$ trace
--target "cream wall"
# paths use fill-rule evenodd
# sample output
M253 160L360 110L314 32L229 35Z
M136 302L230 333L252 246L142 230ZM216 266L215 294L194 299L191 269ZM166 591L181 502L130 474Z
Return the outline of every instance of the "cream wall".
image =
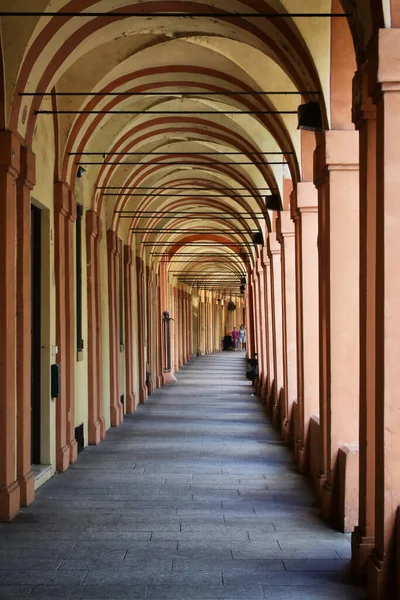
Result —
M54 260L54 212L53 208L54 196L54 182L55 144L54 131L51 120L39 120L37 124L32 150L36 156L36 184L31 196L33 204L42 209L42 323L41 390L41 463L52 466L52 473L54 473L56 460L55 452L56 434L56 400L51 399L50 380L50 366L57 362L56 345L56 298Z

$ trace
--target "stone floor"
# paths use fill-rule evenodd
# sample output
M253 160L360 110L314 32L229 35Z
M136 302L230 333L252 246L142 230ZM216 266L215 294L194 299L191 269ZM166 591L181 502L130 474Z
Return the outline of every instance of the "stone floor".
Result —
M245 362L242 354L224 353L194 359L179 372L177 385L160 390L119 428L109 432L106 441L99 446L87 448L65 474L56 476L38 491L36 502L10 524L0 525L0 598L20 599L141 600L363 600L365 591L351 585L348 576L350 545L348 537L331 530L321 522L306 480L295 472L289 452L281 443L244 377Z

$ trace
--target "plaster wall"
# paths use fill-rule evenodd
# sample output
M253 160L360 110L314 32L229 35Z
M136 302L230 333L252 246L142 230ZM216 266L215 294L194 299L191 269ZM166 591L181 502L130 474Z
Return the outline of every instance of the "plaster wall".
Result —
M56 401L51 398L50 381L50 365L57 362L56 348L57 344L56 333L56 310L55 306L56 298L54 267L54 214L53 205L54 195L53 166L55 162L55 149L54 130L51 122L42 122L38 122L32 150L36 156L36 184L31 196L33 204L42 210L42 286L42 305L41 344L42 348L41 365L41 460L42 464L51 465L53 474L55 472L56 454L55 447L56 433L55 429Z

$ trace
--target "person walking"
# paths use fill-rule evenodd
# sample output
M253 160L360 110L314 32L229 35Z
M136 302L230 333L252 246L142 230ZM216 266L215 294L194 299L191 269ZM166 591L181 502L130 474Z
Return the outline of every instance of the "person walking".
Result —
M238 343L239 333L236 328L235 326L231 334L233 342L234 347L234 351L236 352L238 348Z
M246 349L246 330L244 324L242 324L241 326L240 324L238 341L239 343L240 351L245 351Z

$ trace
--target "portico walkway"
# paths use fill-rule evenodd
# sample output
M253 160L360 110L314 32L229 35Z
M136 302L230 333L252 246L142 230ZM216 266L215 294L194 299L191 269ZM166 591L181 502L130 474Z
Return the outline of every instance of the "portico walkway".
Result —
M65 474L56 476L38 492L36 501L11 524L0 526L0 598L74 599L209 600L317 600L362 600L365 596L363 590L350 585L347 574L350 554L349 537L330 530L320 521L313 497L304 478L296 473L289 452L280 442L245 378L243 354L224 353L194 359L178 373L178 385L159 390L118 428L108 432L107 440L99 446L87 448Z

